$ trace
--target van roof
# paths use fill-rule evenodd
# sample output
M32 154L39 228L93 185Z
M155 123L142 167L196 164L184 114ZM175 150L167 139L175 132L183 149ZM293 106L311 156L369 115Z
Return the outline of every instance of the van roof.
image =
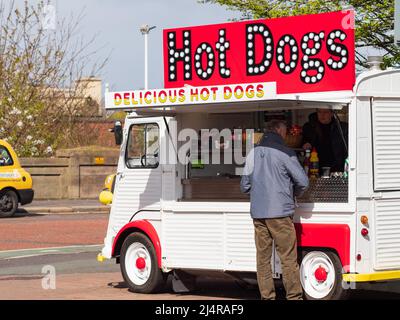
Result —
M391 97L395 96L400 98L400 69L388 69L386 70L369 70L362 73L357 77L355 86L353 91L356 93L356 96L382 97Z

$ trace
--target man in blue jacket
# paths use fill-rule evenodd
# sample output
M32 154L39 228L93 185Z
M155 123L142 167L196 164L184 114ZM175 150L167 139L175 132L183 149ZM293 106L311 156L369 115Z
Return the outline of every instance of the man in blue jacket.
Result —
M301 196L308 187L308 179L296 156L294 151L284 145L287 129L285 122L278 120L272 120L267 125L267 132L261 141L249 154L246 159L246 163L241 181L241 192L250 194L250 211L255 229L255 240L257 252L257 279L262 299L275 299L275 291L271 267L271 259L274 241L277 252L281 261L283 281L287 299L302 299L302 290L297 259L297 243L296 234L293 222L293 217L295 210L295 196Z

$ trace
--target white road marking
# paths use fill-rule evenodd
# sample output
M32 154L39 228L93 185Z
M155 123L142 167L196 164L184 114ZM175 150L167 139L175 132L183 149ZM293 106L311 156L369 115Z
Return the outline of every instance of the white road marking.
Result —
M72 246L58 247L44 248L24 249L16 250L0 251L0 260L7 259L16 259L23 258L32 257L50 254L66 254L88 252L98 252L102 250L103 245L83 245L79 246Z

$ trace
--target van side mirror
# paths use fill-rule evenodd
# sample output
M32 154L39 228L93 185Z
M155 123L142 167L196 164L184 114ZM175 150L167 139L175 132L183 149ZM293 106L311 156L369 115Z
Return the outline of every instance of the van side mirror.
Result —
M123 140L123 132L122 125L120 121L116 121L114 124L114 126L111 130L110 128L110 132L113 132L115 137L115 141L116 145L121 145Z

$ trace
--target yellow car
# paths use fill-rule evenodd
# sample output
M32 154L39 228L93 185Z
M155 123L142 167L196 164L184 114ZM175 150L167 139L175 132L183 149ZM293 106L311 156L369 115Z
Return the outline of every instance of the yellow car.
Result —
M116 175L114 174L110 175L108 175L105 180L104 188L102 192L101 192L99 196L99 200L102 204L106 205L110 205L112 202L113 195L115 184L115 179Z
M32 202L34 194L32 187L32 179L30 174L22 168L15 152L9 144L5 140L0 140L0 217L10 217L14 215L17 209L19 204L24 205Z

